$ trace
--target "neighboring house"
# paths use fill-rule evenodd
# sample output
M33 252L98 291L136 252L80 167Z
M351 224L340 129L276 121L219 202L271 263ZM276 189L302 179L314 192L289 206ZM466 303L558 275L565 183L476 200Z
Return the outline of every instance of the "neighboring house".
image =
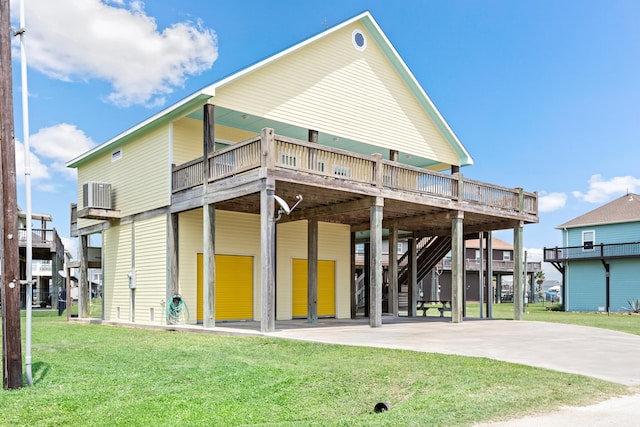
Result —
M212 327L220 320L260 320L262 331L273 331L276 319L306 318L313 323L321 316L349 318L355 315L355 243L364 238L369 242L367 299L371 326L380 326L382 310L382 229L389 230L390 259L397 258L397 240L400 233L427 236L432 248L445 246L454 253L453 268L461 271L463 234L510 228L520 243L524 224L537 222L537 194L464 179L458 169L471 164L472 159L369 13L364 13L205 88L66 164L78 170L77 224L72 227L79 237L80 317L86 316L88 280L87 256L88 236L101 233L104 318L112 321L164 323L164 305L178 293L191 312L190 322ZM462 281L454 281L453 321L460 321L461 303ZM398 280L397 266L390 265L390 280ZM302 200L293 212L278 206L297 203ZM393 293L392 311L397 311L397 295Z
M493 301L497 302L506 301L513 301L513 290L511 285L503 285L503 278L514 274L514 263L515 258L513 245L493 236L490 242L492 256L489 273L486 264L488 248L486 238L482 242L482 255L480 245L480 239L465 240L465 300L479 302L481 293L483 301L487 301L488 290L486 277L488 273L492 276L492 289ZM425 279L423 286L424 297L431 300L451 301L452 279L452 263L451 254L448 254ZM541 271L541 262L527 262L525 269L527 276L527 285L533 283L533 276L537 271ZM480 289L480 279L481 272L483 277L483 288ZM527 295L531 296L531 289L527 289Z
M34 280L32 303L42 307L50 306L57 309L58 297L58 292L64 285L64 277L58 273L64 269L65 255L64 247L55 228L49 228L48 223L52 222L52 217L46 214L32 213L31 217L32 221L31 228L32 279ZM20 274L21 280L26 280L27 276L26 264L27 252L27 213L18 209L18 227ZM21 289L21 307L24 308L27 300L25 285ZM34 228L33 222L38 222Z
M640 298L640 195L630 193L561 225L556 228L562 231L563 247L544 248L544 261L552 263L563 275L562 298L565 311L623 311L629 300Z

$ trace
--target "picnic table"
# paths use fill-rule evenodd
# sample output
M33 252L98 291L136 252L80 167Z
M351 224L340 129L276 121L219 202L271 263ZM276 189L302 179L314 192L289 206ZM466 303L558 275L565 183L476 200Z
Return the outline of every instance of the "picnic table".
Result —
M451 301L438 301L418 300L417 303L417 310L422 310L422 315L426 317L428 309L434 309L440 311L440 317L444 317L444 312L446 311L451 312Z

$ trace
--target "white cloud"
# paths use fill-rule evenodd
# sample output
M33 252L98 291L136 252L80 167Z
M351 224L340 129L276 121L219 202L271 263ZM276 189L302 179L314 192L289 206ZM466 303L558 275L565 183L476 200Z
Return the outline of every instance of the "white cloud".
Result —
M46 180L50 178L49 168L41 162L39 158L30 149L29 163L31 174L31 180ZM15 145L16 179L18 183L25 183L25 147L23 143L16 140Z
M562 208L565 206L567 199L567 194L559 192L554 192L540 196L538 202L538 208L540 212L551 212Z
M589 180L589 188L587 192L573 191L573 196L584 201L592 203L601 203L610 200L614 196L621 196L629 192L636 192L640 187L640 179L630 176L614 177L610 179L606 180L599 174L594 174Z
M216 34L210 29L203 28L200 23L183 22L174 24L167 28L159 30L153 17L146 15L142 1L58 0L31 0L24 3L28 34L26 41L30 66L53 78L66 81L99 79L109 82L114 91L106 96L107 100L119 106L138 104L156 106L164 103L164 95L170 94L174 88L182 86L188 76L199 74L211 68L218 55ZM17 0L12 0L12 12L19 10Z
M96 146L96 144L81 130L74 125L64 123L41 129L35 134L31 136L30 143L37 155L50 160L50 168L56 172L64 174L68 179L75 179L76 175L75 169L70 169L65 166L66 162L74 158Z

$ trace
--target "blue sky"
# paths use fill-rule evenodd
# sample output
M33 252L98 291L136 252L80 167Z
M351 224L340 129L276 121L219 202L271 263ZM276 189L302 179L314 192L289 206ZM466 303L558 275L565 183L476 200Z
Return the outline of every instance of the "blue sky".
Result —
M474 159L475 165L461 169L466 177L508 187L519 187L540 193L540 224L525 226L524 242L531 260L540 256L542 247L561 245L561 234L554 227L629 192L640 192L638 100L640 96L640 2L616 0L546 1L477 0L319 1L289 0L267 1L157 0L139 1L117 0L26 0L26 47L27 51L33 212L53 214L54 225L63 237L69 237L69 205L78 199L75 172L64 168L65 162L125 130L206 85L280 51L368 9ZM24 159L21 105L20 52L17 42L13 52L15 124L19 205L24 208ZM11 0L14 28L18 28L19 0ZM512 232L499 232L496 236L511 242ZM549 278L560 277L551 266L545 267Z

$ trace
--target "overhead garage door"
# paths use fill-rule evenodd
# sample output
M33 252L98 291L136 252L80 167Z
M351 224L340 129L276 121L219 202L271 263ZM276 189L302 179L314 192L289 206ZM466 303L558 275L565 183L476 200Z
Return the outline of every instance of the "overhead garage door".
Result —
M216 271L215 310L217 320L253 320L253 257L249 256L221 255L215 255ZM198 304L197 317L198 321L202 321L204 317L203 308L203 254L197 254L197 280Z
M335 261L329 260L319 260L318 265L318 316L329 317L335 317ZM308 317L308 263L306 259L292 259L292 317Z

